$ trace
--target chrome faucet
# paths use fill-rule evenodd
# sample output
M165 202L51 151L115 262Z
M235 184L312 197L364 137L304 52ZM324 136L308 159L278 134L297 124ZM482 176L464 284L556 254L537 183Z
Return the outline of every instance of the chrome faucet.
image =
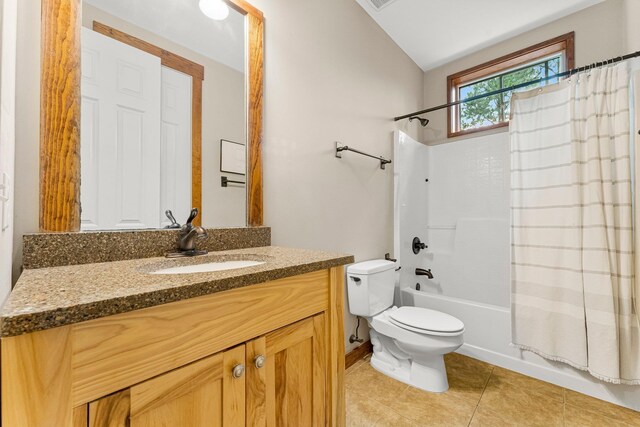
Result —
M197 226L193 226L192 222L198 214L198 208L193 208L187 221L181 228L179 232L178 243L178 248L179 252L174 254L168 254L172 256L188 256L203 255L209 253L205 250L196 250L196 239L200 238L204 238L208 236L207 232L203 227Z
M428 279L433 279L434 277L432 273L431 274L431 269L427 269L427 270L420 268L416 268L415 270L415 274L418 276L427 276Z

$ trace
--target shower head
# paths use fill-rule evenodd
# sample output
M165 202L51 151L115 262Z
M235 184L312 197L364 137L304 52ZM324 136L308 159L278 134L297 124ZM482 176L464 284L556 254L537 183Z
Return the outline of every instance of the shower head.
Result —
M409 122L411 122L414 120L419 120L420 123L422 127L426 127L429 122L429 119L423 118L421 118L417 116L413 116L409 118Z

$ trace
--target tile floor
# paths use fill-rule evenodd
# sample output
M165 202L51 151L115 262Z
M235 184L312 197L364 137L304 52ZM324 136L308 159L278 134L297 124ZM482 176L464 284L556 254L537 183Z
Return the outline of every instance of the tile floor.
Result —
M367 358L358 362L346 371L347 427L353 427L456 426L558 426L577 427L640 426L640 413L599 400L455 353L445 356L450 387L446 393L438 394L424 392L380 374L371 367Z

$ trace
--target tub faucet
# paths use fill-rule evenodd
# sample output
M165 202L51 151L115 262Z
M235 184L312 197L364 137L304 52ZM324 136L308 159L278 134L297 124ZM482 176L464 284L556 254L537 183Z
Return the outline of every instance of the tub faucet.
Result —
M432 273L431 274L431 269L425 269L427 270L420 268L416 268L415 270L415 274L418 276L427 276L428 279L433 279L434 277Z
M203 227L197 226L193 226L192 222L198 214L198 208L193 208L187 221L180 230L178 241L178 247L180 252L187 254L199 255L207 252L205 251L196 251L195 242L196 244L196 238L203 238L208 236L207 232Z

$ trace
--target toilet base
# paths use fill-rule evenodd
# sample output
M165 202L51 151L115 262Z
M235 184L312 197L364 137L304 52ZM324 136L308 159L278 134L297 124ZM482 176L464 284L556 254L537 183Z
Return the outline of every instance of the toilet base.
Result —
M378 355L374 352L371 358L371 364L374 369L392 378L417 388L425 391L439 393L446 392L449 388L443 355L421 356L421 364L411 360L401 360L391 357L387 354Z

